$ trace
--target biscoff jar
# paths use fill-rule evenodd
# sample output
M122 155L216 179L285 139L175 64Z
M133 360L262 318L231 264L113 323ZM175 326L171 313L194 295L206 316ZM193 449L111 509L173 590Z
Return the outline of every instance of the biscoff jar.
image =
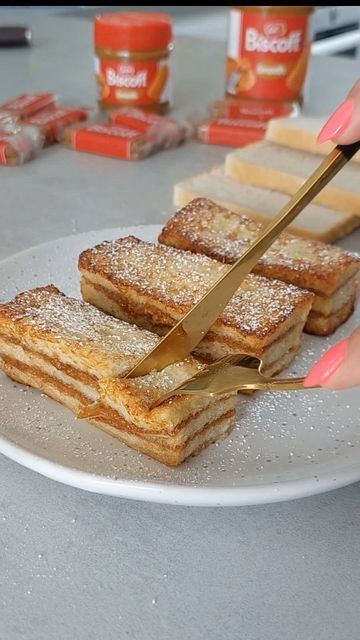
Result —
M95 42L95 69L99 90L99 101L101 108L110 109L125 105L142 107L161 113L166 112L172 104L172 93L170 55L173 48L172 20L167 14L158 13L119 12L103 14L95 18L94 34Z
M235 6L230 9L226 79L226 93L231 96L253 99L301 102L310 51L310 16L313 10L313 6Z

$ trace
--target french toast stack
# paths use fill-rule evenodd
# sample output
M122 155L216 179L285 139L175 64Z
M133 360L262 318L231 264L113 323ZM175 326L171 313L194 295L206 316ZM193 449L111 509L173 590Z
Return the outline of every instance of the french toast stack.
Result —
M281 280L311 291L315 294L311 310L305 325L306 332L318 335L330 335L350 316L354 309L360 260L359 256L332 245L300 238L284 232L256 265L253 272L260 275ZM206 255L221 262L230 264L236 261L258 237L264 226L247 217L236 214L204 198L197 198L174 215L166 224L159 237L160 242L176 248Z
M81 289L83 299L108 313L161 335L165 334L202 296L223 274L227 267L205 256L144 242L132 236L111 242L105 242L82 253L79 259L79 268L82 276ZM250 274L245 280L224 311L197 347L196 354L209 362L230 354L245 353L260 358L263 362L263 374L274 375L288 366L300 348L301 337L314 297L312 293L286 283Z
M20 294L10 303L0 305L0 352L3 358L2 367L5 373L15 381L35 387L71 409L77 416L88 419L96 425L136 449L168 465L176 465L206 446L227 434L233 426L235 411L235 393L213 398L201 398L193 396L174 396L157 406L153 406L162 395L204 368L203 364L190 356L183 361L167 367L161 372L147 375L137 379L125 379L120 377L130 370L136 361L157 344L158 337L150 333L106 315L87 303L66 296L52 285Z

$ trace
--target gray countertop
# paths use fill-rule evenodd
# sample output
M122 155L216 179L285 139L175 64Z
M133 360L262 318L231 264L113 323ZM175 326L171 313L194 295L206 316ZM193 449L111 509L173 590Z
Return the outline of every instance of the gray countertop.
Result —
M115 640L192 639L297 640L357 640L360 620L359 537L360 533L359 484L312 498L265 506L224 509L201 509L140 503L90 494L50 481L0 456L0 640ZM0 168L1 218L0 259L32 245L75 232L114 226L162 222L171 208L172 183L222 160L225 149L192 143L135 165L76 153L57 147L45 151L39 159L20 168ZM67 17L47 17L41 12L0 13L0 23L25 22L34 28L34 46L29 50L0 51L0 102L26 90L54 90L69 104L95 104L95 88L92 67L91 21ZM175 56L177 111L185 113L201 107L222 94L224 52L217 42L181 38ZM312 113L328 112L339 102L359 74L358 63L339 59L315 58L312 64L306 110Z

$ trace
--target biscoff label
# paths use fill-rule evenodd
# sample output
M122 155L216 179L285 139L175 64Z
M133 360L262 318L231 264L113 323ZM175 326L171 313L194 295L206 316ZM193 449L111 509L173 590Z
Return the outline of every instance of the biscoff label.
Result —
M215 144L227 146L242 146L260 140L264 137L267 124L263 121L243 119L235 119L223 117L224 118L216 118L199 126L197 135L198 139L209 144Z
M80 127L72 133L72 145L76 150L116 157L123 159L131 159L132 155L134 142L142 139L142 135L137 131L115 125L107 125L95 124L85 127Z
M99 99L104 105L113 106L126 105L143 106L160 105L172 102L170 68L167 61L147 61L139 62L117 61L113 59L95 58L95 71L99 89Z
M295 100L300 98L305 78L309 54L308 26L309 22L308 14L267 15L234 9L230 13L229 40L228 49L226 91L230 95L261 99L284 100Z
M235 118L220 117L212 121L214 125L218 125L224 127L230 127L233 131L240 127L245 128L256 130L260 130L265 131L267 127L267 123L263 121L257 120L251 120L247 119Z
M279 102L258 100L236 99L229 98L229 99L214 102L210 106L211 113L215 117L241 118L253 120L260 120L266 122L273 118L280 117L293 116L298 113L298 107L295 102Z
M110 119L112 123L132 127L140 131L145 133L155 126L164 126L170 124L174 124L172 120L151 112L146 112L139 109L130 108L128 109L124 108L110 115Z

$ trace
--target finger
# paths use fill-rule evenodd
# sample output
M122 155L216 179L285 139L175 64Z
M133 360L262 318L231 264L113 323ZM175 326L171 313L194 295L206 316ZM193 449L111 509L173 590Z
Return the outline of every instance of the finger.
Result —
M347 99L341 103L334 113L330 117L320 132L318 138L320 144L326 141L331 140L337 144L349 144L360 140L360 80L353 87L348 95Z
M347 98L354 101L354 109L348 125L346 127L341 133L341 131L333 137L333 141L339 144L349 144L360 140L360 80L354 85Z
M360 327L349 338L340 342L326 352L309 373L304 383L304 387L317 386L321 386L330 389L343 389L360 385Z
M327 380L325 382L323 386L329 389L343 389L360 385L360 327L349 337L348 342L348 348L344 359L335 370L334 374Z

